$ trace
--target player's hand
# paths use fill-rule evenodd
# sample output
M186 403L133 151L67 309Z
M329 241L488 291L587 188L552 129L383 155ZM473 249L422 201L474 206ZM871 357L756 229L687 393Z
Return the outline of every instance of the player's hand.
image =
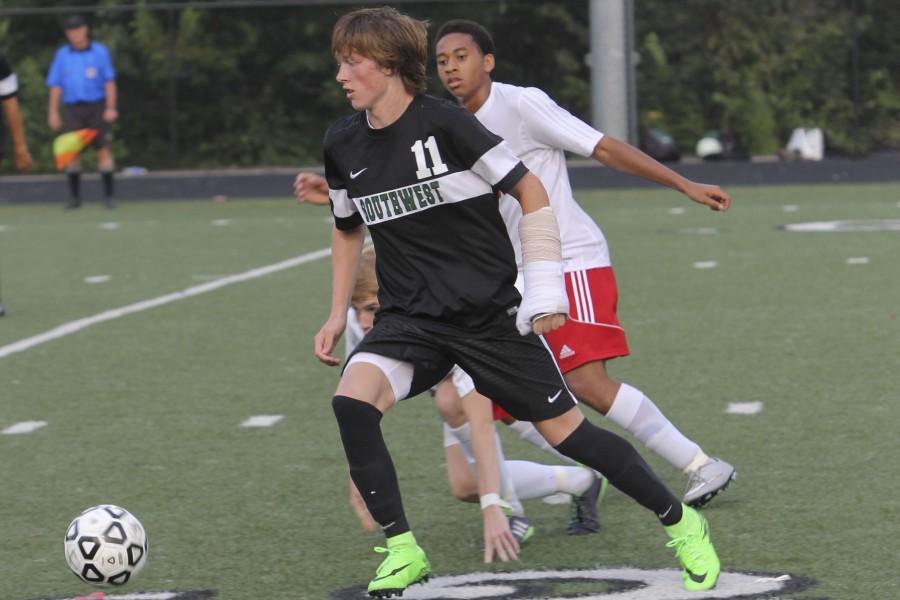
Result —
M509 528L508 519L499 506L491 505L482 510L484 539L484 563L492 563L494 556L505 562L518 559L519 545Z
M314 338L314 353L317 359L329 366L337 366L341 361L340 357L336 357L332 353L346 326L346 312L342 315L331 317L321 328Z
M118 112L116 108L105 108L103 115L103 120L108 123L112 123L118 119Z
M562 327L565 323L568 315L563 313L555 313L541 316L533 320L532 325L533 332L537 335L541 335Z
M48 114L48 124L51 129L57 131L62 128L62 123L61 118L58 112L52 112Z
M729 195L718 186L691 182L685 192L687 196L697 203L707 206L712 210L720 212L726 211L730 206L731 201Z
M521 302L516 314L516 325L519 332L523 336L533 332L539 335L561 327L565 323L569 310L569 302L566 290L562 263L557 261L535 261L525 263L523 271L524 289Z
M305 172L297 175L294 181L293 188L295 197L299 203L322 204L328 204L329 200L328 193L328 186L325 178L315 173Z
M20 172L28 171L33 166L33 160L26 146L22 148L16 148L15 152L14 161L15 168Z
M349 498L351 506L364 529L368 531L374 531L378 529L378 525L373 518L366 505L362 497L351 478L350 483L350 493Z

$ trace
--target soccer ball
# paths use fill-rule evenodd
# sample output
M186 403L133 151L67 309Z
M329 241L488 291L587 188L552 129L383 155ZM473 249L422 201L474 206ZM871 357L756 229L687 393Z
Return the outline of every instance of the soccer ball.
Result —
M99 586L124 585L141 570L145 564L148 550L148 540L145 530L136 517L123 508L107 504L92 507L85 510L70 523L66 532L64 545L66 562L75 575L85 582Z

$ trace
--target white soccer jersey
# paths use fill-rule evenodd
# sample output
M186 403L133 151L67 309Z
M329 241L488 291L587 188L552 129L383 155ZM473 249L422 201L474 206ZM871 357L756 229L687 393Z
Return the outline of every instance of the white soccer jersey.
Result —
M355 309L352 306L348 308L347 317L347 324L344 337L345 343L345 353L348 358L364 337L365 333L359 323Z
M489 130L503 138L526 167L540 179L546 189L560 228L564 268L565 272L611 266L606 240L601 230L574 199L567 171L564 150L588 157L604 135L557 105L543 90L493 82L488 99L475 115ZM518 228L521 217L521 205L513 198L505 194L501 199L500 208L516 253L517 264L522 270L522 261Z

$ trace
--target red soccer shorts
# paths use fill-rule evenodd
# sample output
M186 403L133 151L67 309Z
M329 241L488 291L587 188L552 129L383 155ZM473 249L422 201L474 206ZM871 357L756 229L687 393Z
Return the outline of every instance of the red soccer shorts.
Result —
M562 372L567 373L587 363L629 355L629 351L626 336L616 316L617 298L617 285L612 267L603 267L580 271L565 272L566 285L570 306L570 316L564 326L544 335Z

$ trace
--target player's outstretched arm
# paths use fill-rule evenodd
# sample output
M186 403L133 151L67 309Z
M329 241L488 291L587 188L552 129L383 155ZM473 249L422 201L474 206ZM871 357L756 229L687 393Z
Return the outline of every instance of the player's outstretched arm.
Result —
M492 563L494 556L504 562L518 558L519 545L509 528L508 520L501 509L500 498L500 468L491 401L477 392L472 391L461 400L463 410L470 425L472 449L476 463L478 493L482 503L483 532L484 540L484 563Z
M13 141L14 149L14 163L17 170L23 172L31 168L32 164L32 159L26 141L23 123L18 101L15 95L2 100L3 110L5 114Z
M559 229L545 190L539 179L528 171L509 192L519 200L523 214L519 227L523 258L524 286L523 299L517 314L517 325L521 334L526 335L530 330L539 335L561 327L568 316L569 307L563 275Z
M638 176L682 192L694 201L716 211L724 211L728 209L731 201L727 193L717 186L693 182L660 163L637 148L607 135L597 143L592 155L598 161L610 167L623 172Z
M314 338L314 353L317 359L329 366L336 366L342 360L332 354L346 326L347 313L365 236L363 226L351 230L343 231L334 227L332 234L332 262L333 272L331 309L328 319Z
M327 180L324 177L316 173L310 172L302 172L297 175L294 181L293 188L295 197L299 203L305 203L317 205L327 205L329 201Z

